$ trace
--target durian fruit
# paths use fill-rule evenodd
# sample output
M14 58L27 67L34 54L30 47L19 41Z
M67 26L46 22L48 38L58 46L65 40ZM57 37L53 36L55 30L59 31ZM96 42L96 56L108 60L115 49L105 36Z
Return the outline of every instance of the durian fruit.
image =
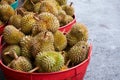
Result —
M32 69L32 65L30 61L25 57L22 56L18 57L14 52L15 58L8 66L9 67L15 70L20 71L28 72L29 71Z
M73 21L73 17L69 16L71 15L66 15L64 19L60 22L61 27L62 26L66 25L72 21Z
M26 9L28 11L33 11L34 9L34 2L33 4L32 0L24 0L24 4L23 2L22 7Z
M75 23L72 27L71 31L66 35L68 42L69 45L72 46L75 44L79 41L87 41L88 39L88 31L86 26L82 24L78 23Z
M49 1L42 1L40 7L40 12L48 12L53 14L56 15L58 14L58 11L56 7L55 8L56 5Z
M35 60L36 66L39 67L38 73L39 72L53 72L60 71L62 67L64 64L64 58L61 54L60 52L50 51L46 52L40 53L36 56Z
M54 44L53 46L54 42L54 37L52 33L53 32L45 31L47 32L42 32L38 34L33 38L32 45L32 53L34 58L39 52L50 51L54 51Z
M66 13L68 15L73 16L74 14L74 8L72 6L73 2L72 4L72 1L70 5L63 5L62 8Z
M67 4L67 0L56 0L59 4L60 5L66 5Z
M32 30L32 29L36 23L36 21L34 17L34 13L28 13L30 14L26 14L23 18L22 16L21 23L21 31L26 34L31 34Z
M36 13L40 13L40 7L41 3L39 2L35 4L34 7L34 12Z
M3 22L7 22L10 18L10 17L14 15L15 13L14 9L9 5L7 4L2 4L4 5L0 5L0 18Z
M58 20L57 17L52 14L47 12L44 12L38 15L40 20L40 24L43 24L40 26L45 26L47 30L48 30L54 33L55 32L57 31L60 25Z
M19 46L17 45L10 45L6 47L3 51L4 55L8 55L13 58L14 58L13 50L15 52L17 56L20 56L21 54L21 50Z
M18 44L20 41L24 36L24 34L17 29L12 25L7 25L4 29L3 33L3 37L6 43L11 44Z
M58 17L59 22L61 22L65 19L66 15L66 12L63 10L58 10L57 19Z
M7 47L3 49L2 54L2 60L5 65L7 65L14 59L13 52L14 50L19 57L20 55L20 47L17 45L11 45L7 46Z
M80 41L74 45L68 52L68 57L70 61L72 64L72 65L76 65L84 61L87 57L88 51L88 47L89 47L87 42L83 41Z
M54 34L54 42L55 50L60 51L61 51L66 48L67 44L67 38L66 37L61 31L57 30Z
M32 44L31 45L32 41L32 37L30 36L27 36L23 37L20 41L21 51L21 55L30 59L32 58L32 54L31 50Z
M9 24L14 26L18 29L21 27L21 23L20 25L22 17L22 16L18 14L18 16L16 13L15 15L11 16L8 23L9 23Z

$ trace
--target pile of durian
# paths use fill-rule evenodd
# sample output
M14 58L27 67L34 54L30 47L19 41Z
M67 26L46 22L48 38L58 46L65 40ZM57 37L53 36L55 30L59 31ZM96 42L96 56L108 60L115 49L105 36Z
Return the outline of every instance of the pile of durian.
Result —
M13 8L7 4L0 5L0 18L3 22L7 22L9 24L5 26L2 36L3 34L3 40L6 44L3 49L2 52L2 60L4 64L10 68L11 68L18 71L30 72L28 73L36 72L40 73L53 72L66 70L81 63L82 62L87 58L89 46L87 41L88 39L88 31L86 26L78 22L73 25L71 30L68 33L64 34L65 33L58 30L60 26L61 22L63 24L66 20L66 16L69 16L73 18L72 16L74 15L73 11L66 8L71 8L71 6L66 5L66 0L25 0L25 1L22 6L22 7L15 10L13 10ZM63 17L63 13L65 13L65 17Z

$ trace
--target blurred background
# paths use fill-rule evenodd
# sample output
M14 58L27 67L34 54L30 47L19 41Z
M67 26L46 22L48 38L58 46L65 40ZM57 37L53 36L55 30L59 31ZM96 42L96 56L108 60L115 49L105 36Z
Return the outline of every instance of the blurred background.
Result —
M71 2L75 3L73 5L75 9L75 15L77 22L78 22L82 23L86 25L89 31L89 43L92 43L93 47L93 51L90 63L87 70L84 80L119 80L120 78L120 39L119 41L120 37L120 0L68 0L68 4ZM3 75L3 74L0 70L0 80L4 80ZM22 1L20 0L19 0L20 2Z

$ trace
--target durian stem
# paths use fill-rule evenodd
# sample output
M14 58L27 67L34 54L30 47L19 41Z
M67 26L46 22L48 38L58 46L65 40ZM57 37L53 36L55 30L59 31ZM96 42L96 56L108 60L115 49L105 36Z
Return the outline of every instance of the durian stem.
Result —
M18 57L15 51L13 49L12 51L15 59L18 59Z
M39 69L39 67L35 67L35 68L29 71L29 73L32 73Z
M73 4L73 3L72 1L70 4L70 8Z

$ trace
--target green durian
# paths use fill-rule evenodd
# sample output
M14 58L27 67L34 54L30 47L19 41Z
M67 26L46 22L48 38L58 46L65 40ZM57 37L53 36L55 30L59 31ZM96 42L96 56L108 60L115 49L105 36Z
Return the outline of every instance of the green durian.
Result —
M69 45L72 46L75 44L80 41L87 41L88 39L88 31L86 26L82 24L79 23L75 23L72 27L71 31L66 35L68 42Z
M66 37L61 31L57 30L54 34L54 42L55 50L60 51L61 51L66 48L67 44L67 38Z
M39 2L35 4L34 7L34 12L36 13L40 13L40 7L41 3Z
M37 71L42 72L53 72L60 71L62 67L64 64L64 58L61 54L60 52L54 52L52 51L48 52L50 51L46 52L40 53L36 56L35 60L36 66L39 67L39 70Z
M31 34L33 28L36 23L36 21L34 17L34 13L28 13L30 14L26 14L23 18L22 16L21 23L21 31L26 34Z
M62 8L66 13L68 15L73 16L75 11L74 12L74 8L72 6L73 2L72 4L72 1L70 5L63 5Z
M20 15L14 14L16 15L11 16L8 23L10 23L8 24L15 26L18 30L21 26L21 22L22 16Z
M66 15L64 19L60 22L60 25L63 26L69 24L72 20L73 22L73 17L72 17L68 15Z
M87 58L88 50L89 46L87 42L83 41L80 41L76 43L68 52L68 57L70 61L73 65L76 65L82 62Z
M34 58L39 52L50 51L54 51L54 44L53 46L54 42L54 37L52 33L53 32L45 31L47 32L42 32L38 34L33 38L32 45L32 53Z
M58 20L57 17L52 14L47 12L44 12L38 15L38 16L40 20L41 23L39 24L43 24L40 26L45 26L47 30L48 30L54 33L55 32L57 31L60 25Z
M57 9L53 3L49 1L42 1L40 7L40 12L48 12L53 14L56 15L58 14L58 10Z
M12 25L7 25L4 29L3 33L3 37L6 43L11 44L18 44L20 41L24 36L24 34L17 29Z
M32 54L31 50L32 44L32 37L30 36L27 36L23 37L20 41L21 51L21 55L30 59L32 58Z
M3 22L7 22L10 18L10 17L14 15L15 13L14 9L9 5L7 4L2 4L4 5L0 5L0 18Z
M59 21L60 22L61 22L65 19L66 15L65 11L63 10L59 10L57 16L57 17Z
M66 5L67 4L67 0L56 0L59 4L60 5Z
M32 65L30 61L26 58L22 56L18 57L17 57L7 66L15 70L20 71L28 72L28 71L32 70Z

